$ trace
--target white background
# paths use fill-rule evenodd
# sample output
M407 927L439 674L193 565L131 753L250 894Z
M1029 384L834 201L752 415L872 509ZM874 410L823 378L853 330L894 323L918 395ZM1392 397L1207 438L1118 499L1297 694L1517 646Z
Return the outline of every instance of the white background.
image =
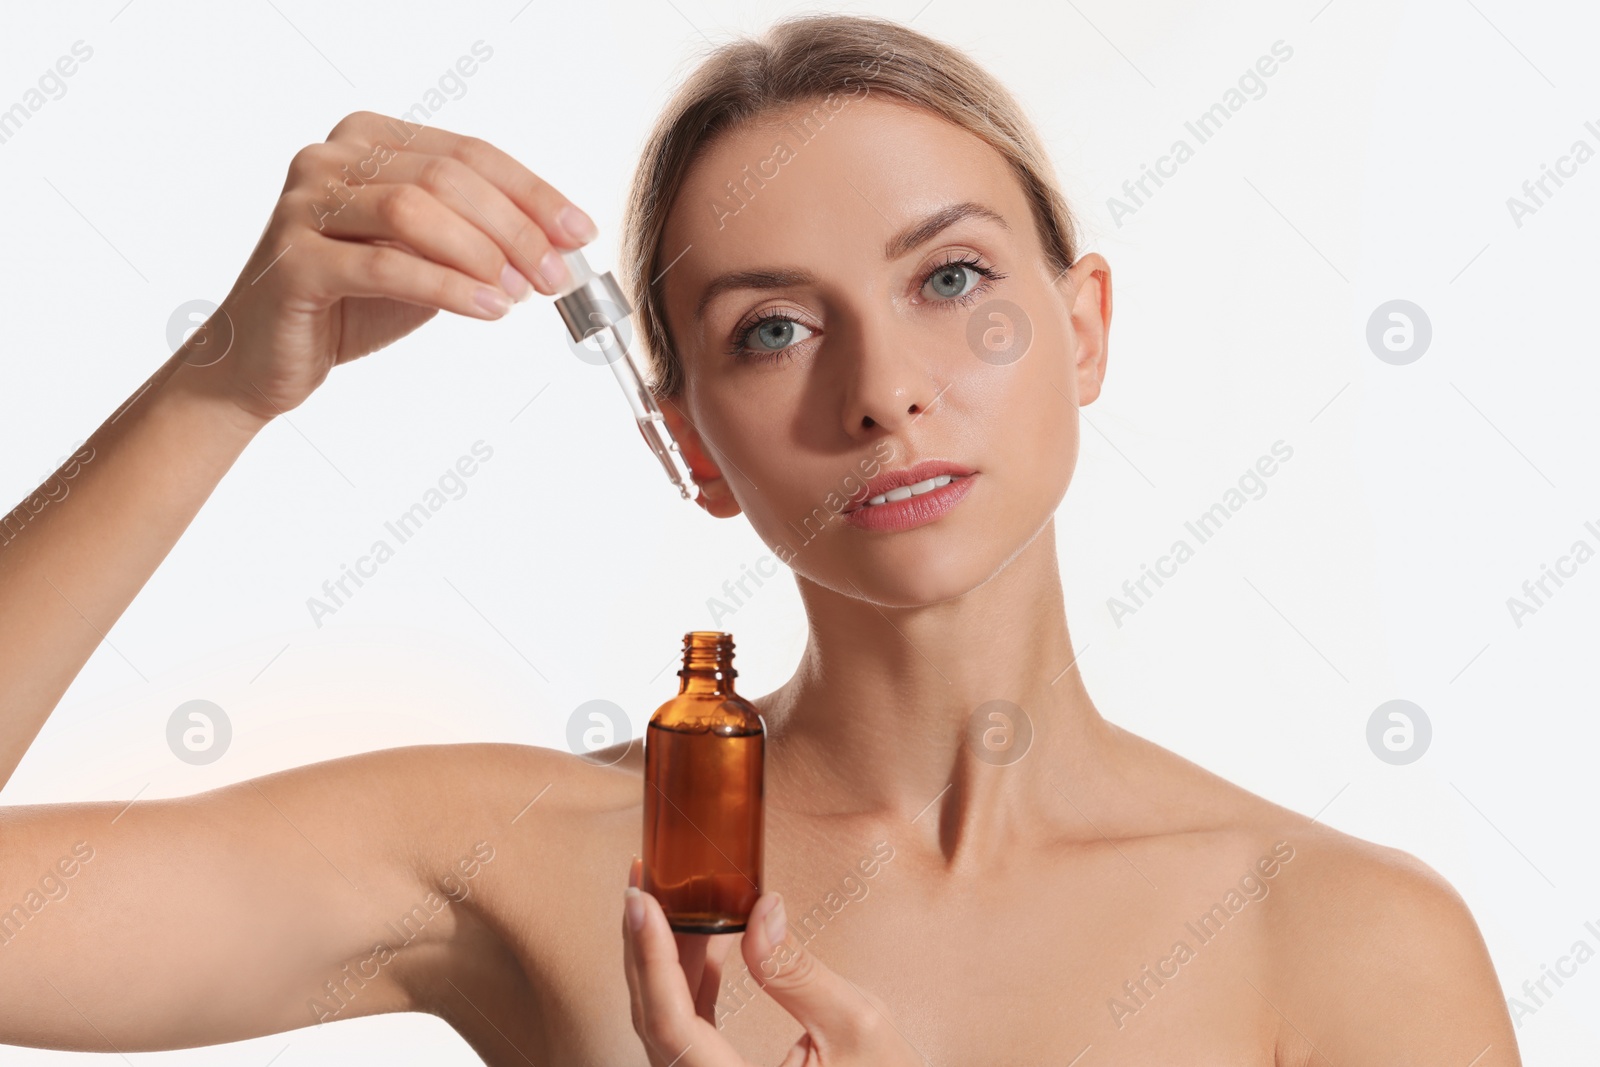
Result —
M1116 310L1106 391L1085 413L1084 453L1057 523L1069 617L1089 689L1107 717L1274 801L1423 858L1457 886L1478 918L1508 995L1600 924L1592 789L1600 561L1587 564L1518 628L1505 602L1600 521L1593 303L1600 161L1591 161L1518 227L1506 201L1600 122L1594 49L1600 22L1586 5L1475 0L1036 4L907 0L864 6L966 49L1015 91L1046 137L1090 249L1112 262ZM77 679L0 799L20 803L176 795L335 755L411 743L493 740L564 747L567 715L590 698L617 701L639 729L677 682L670 670L686 629L733 630L743 692L763 694L788 677L804 641L803 614L786 571L720 620L706 602L767 551L743 520L717 522L679 499L639 440L609 373L573 359L549 299L538 296L498 323L444 315L386 351L336 372L317 396L261 433ZM590 262L612 268L626 180L666 91L708 46L805 6L681 0L445 4L109 3L12 8L0 41L0 109L11 106L80 38L95 53L0 151L4 356L0 387L0 498L20 501L164 360L173 309L226 294L263 227L292 155L352 111L405 112L480 38L494 53L431 123L492 140L567 193L600 223ZM477 1063L440 1020L396 1015L334 1024L217 1048L128 1056L141 1064ZM1282 438L1294 457L1143 609L1116 625L1106 602ZM480 438L495 452L446 507L320 629L305 605ZM1151 164L1280 39L1294 55L1152 198L1118 225L1107 201ZM1593 1058L1600 1047L1600 962L1589 962L1517 1030L1528 1064ZM235 732L224 758L200 768L175 760L164 739L168 715L192 698L222 705ZM1368 750L1367 718L1394 697L1417 702L1433 724L1432 746L1416 763L1393 767ZM1393 298L1416 302L1432 322L1431 347L1404 367L1378 360L1365 339L1372 311ZM6 1048L6 1063L66 1065L90 1056Z

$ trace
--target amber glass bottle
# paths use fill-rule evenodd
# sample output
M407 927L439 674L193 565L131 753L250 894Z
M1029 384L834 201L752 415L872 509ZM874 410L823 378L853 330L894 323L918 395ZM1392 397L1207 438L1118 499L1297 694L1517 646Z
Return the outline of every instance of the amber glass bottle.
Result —
M744 931L749 912L762 891L764 764L765 725L756 707L734 692L733 639L727 632L698 631L685 634L679 694L656 710L647 727L645 743L644 823L641 888L657 897L674 932L715 934Z

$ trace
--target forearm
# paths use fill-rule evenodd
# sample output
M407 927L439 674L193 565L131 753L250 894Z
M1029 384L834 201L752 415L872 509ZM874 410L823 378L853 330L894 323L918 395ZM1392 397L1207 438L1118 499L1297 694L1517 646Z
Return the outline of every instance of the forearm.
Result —
M262 423L196 386L200 372L181 361L182 348L97 429L80 450L0 522L0 789L5 783L76 675L166 555Z

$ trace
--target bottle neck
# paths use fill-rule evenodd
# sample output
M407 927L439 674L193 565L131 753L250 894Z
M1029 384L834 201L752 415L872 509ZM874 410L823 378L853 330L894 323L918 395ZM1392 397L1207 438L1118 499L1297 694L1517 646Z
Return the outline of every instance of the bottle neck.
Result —
M737 672L733 667L733 642L730 634L712 631L696 631L685 635L682 667L678 673L680 680L680 694L691 693L721 696L734 694L734 682Z

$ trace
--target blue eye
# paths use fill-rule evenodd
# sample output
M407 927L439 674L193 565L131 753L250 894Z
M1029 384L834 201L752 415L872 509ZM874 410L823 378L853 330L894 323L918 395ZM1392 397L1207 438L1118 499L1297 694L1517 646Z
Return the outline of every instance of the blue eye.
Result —
M812 333L809 328L792 319L784 317L770 317L762 320L745 334L745 340L754 337L757 352L775 352L810 337ZM802 336L795 336L797 330L803 332Z
M955 298L964 295L967 277L975 279L980 276L973 265L963 262L955 262L944 265L933 272L929 277L927 285L934 288L933 295L948 298ZM945 291L945 287L951 287L949 291Z
M979 295L988 291L992 282L1004 279L1007 275L982 264L976 259L969 256L949 261L935 268L929 275L924 285L924 290L933 285L935 302L964 306L969 304ZM963 289L964 278L970 274L979 276L984 281L976 282L971 289ZM945 291L945 286L954 286L953 291Z
M769 314L752 320L745 320L735 329L729 353L737 359L750 362L773 362L780 358L792 358L791 348L814 335L812 330L789 315ZM990 288L990 283L1003 279L1007 275L968 257L953 259L934 267L924 279L923 290L925 294L931 284L934 288L931 298L933 303L955 306L967 305ZM803 336L795 336L796 330L803 331ZM972 280L974 275L983 280L979 282Z

